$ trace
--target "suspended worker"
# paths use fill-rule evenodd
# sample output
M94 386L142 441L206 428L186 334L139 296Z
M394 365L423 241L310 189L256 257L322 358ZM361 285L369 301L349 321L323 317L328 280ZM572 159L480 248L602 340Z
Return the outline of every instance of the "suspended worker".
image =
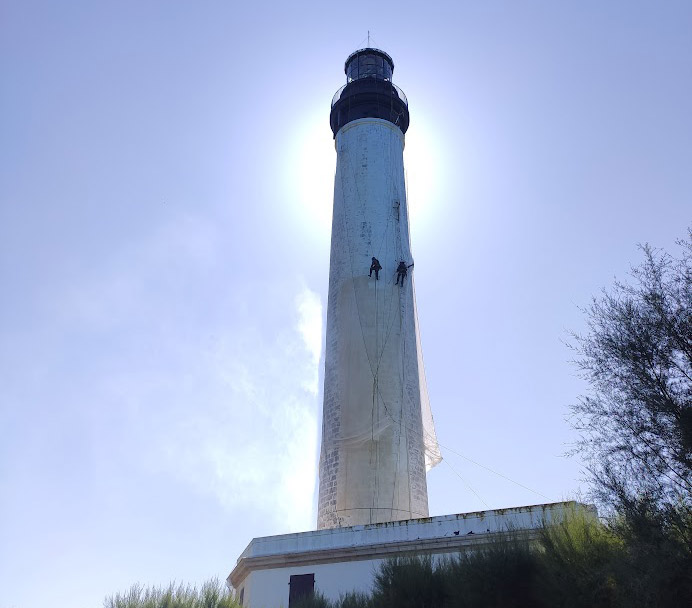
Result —
M369 277L373 276L372 275L373 270L375 273L376 280L379 280L379 270L382 268L378 260L374 257L372 257L372 264L371 262Z
M400 261L400 262L397 268L397 279L395 284L399 285L399 280L401 280L401 286L403 286L405 278L407 274L408 268L414 267L413 263L407 266L404 261Z

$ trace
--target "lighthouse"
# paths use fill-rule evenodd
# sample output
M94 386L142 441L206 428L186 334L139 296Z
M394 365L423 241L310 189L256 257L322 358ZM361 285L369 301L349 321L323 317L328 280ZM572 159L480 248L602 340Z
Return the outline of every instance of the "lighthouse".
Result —
M346 82L332 99L330 120L336 151L336 158L326 338L322 440L320 459L317 530L253 538L239 557L228 579L241 606L252 608L294 607L316 591L332 602L350 591L371 593L377 572L386 560L407 555L428 555L451 558L487 547L487 543L510 530L529 541L539 537L544 526L561 520L576 508L594 516L586 505L558 503L428 517L426 471L441 460L427 394L415 300L413 254L411 244L403 158L405 136L410 120L407 98L392 82L393 59L380 49L366 48L352 53L345 62Z
M336 153L326 339L322 439L319 472L318 529L397 521L428 516L426 469L436 464L440 459L426 388L416 310L413 274L415 268L410 238L403 153L410 117L407 99L402 90L391 82L395 64L387 52L367 47L350 54L345 63L346 84L339 89L332 100L330 118Z

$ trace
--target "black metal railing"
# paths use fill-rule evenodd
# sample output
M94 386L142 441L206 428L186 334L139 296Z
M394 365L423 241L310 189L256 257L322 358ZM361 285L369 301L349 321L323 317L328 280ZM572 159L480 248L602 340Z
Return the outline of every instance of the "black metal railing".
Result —
M399 87L388 81L396 92L401 101L408 107L408 102L405 94ZM334 95L331 104L332 109L339 100L344 90L348 85L353 83L348 83L338 89ZM357 80L352 82L358 82Z

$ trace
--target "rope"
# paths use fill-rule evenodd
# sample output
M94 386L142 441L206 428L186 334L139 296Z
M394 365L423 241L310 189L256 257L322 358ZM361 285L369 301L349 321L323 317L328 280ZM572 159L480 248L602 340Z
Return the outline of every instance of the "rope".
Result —
M410 471L410 462L408 428L403 424L405 412L404 407L406 403L405 396L405 375L406 353L406 335L403 329L406 307L406 293L404 289L403 279L399 292L400 313L399 322L399 329L402 343L401 372L400 378L401 390L401 404L402 408L401 417L401 425L405 429L406 443L406 457L407 471ZM396 243L401 247L401 214L397 223L397 234ZM411 488L409 482L408 487L409 511L411 511Z
M484 469L516 485L550 501L554 500L553 499L514 480L505 475L494 470L465 456L446 446L444 446L438 442L438 445L448 451L470 462L475 465Z
M490 509L490 506L488 504L473 488L451 465L447 460L443 461L449 466L451 470L455 473L468 489L484 504L487 509Z
M555 500L521 483L516 481L511 478L488 467L472 459L467 457L443 444L438 441L438 445L445 450L450 452L470 462L475 465L488 471L518 486L552 502ZM396 420L392 415L383 399L383 405L386 413L390 418L394 424L401 424L404 419ZM432 438L432 436L423 429L423 433ZM415 430L407 427L411 432Z

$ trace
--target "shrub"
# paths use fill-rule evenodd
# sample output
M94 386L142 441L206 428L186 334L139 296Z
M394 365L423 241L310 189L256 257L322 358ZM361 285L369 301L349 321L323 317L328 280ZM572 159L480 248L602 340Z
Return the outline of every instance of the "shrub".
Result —
M572 512L561 521L542 528L540 542L541 551L540 560L540 574L541 582L539 592L546 605L562 608L589 606L593 608L619 606L618 563L622 556L623 544L611 531L591 515L581 512Z
M312 593L301 598L293 603L294 608L332 608L331 604L322 594L318 593Z
M444 566L447 603L448 608L516 608L528 606L535 607L541 606L536 598L535 589L539 568L539 563L535 552L526 541L514 534L508 533L493 537L488 545L480 549L463 553L458 557L447 561Z
M117 593L104 601L104 608L239 608L228 588L216 579L211 579L203 584L200 588L188 585L176 585L172 583L167 587L144 587L138 584L133 585L126 593Z
M433 559L429 556L421 557L404 557L388 560L382 563L375 577L372 599L374 605L378 608L438 608L443 605L444 595L444 578L440 569L433 564Z

